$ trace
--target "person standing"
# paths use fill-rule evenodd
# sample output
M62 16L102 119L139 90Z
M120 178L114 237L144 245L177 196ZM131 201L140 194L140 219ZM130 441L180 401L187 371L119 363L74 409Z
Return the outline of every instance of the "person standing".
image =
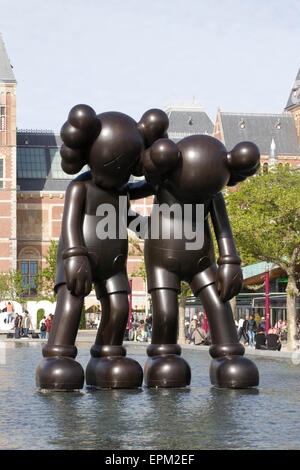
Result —
M46 339L46 328L47 330L46 323L46 318L44 315L42 319L41 319L39 327L40 327L40 338L42 339Z
M253 315L250 315L248 331L249 345L250 346L254 348L255 347L254 338L255 340L256 327L256 323L253 317Z
M33 329L33 327L31 319L27 310L25 310L23 319L22 320L22 324L21 324L23 331L23 335L24 337L28 337L28 335L29 329Z
M9 324L12 320L12 316L14 311L14 307L12 303L9 301L6 306L7 318L7 323Z
M195 345L202 345L200 344L206 345L208 344L207 337L207 335L205 331L202 327L200 323L201 322L198 322L197 326L193 333L192 338L194 341Z
M194 342L193 341L193 335L195 328L196 330L197 324L197 315L194 315L193 318L190 323L189 328L189 335L190 343Z
M14 321L15 333L15 339L20 339L21 335L21 321L22 317L17 313Z
M46 322L46 337L48 340L50 332L52 324L52 317L50 313L47 318L45 324Z

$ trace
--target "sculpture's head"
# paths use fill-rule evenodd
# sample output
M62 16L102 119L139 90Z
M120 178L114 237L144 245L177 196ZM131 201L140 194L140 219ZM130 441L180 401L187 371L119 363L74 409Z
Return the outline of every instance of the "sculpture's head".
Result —
M170 189L177 199L183 202L194 202L203 203L221 191L226 185L232 186L252 175L257 171L260 165L260 155L257 146L250 142L242 142L238 144L229 153L219 140L207 135L195 135L184 138L176 144L168 139L159 139L148 149L143 152L142 162L146 178L156 184L162 184Z
M131 174L138 176L142 176L141 153L156 140L167 135L168 117L163 111L156 109L149 110L142 117L139 123L123 113L115 112L108 112L97 115L90 106L81 104L72 108L69 114L67 122L62 126L61 136L64 143L61 148L62 168L67 174L77 174L85 164L89 165L94 180L97 185L107 189L118 188L127 182Z

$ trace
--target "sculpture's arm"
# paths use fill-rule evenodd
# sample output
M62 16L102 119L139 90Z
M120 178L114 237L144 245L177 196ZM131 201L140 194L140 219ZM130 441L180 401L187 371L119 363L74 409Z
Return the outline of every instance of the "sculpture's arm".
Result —
M78 296L88 295L91 290L91 280L92 280L90 263L88 257L88 250L84 245L82 231L82 222L83 218L86 193L85 183L80 181L74 181L67 187L62 225L62 237L64 249L61 256L64 260L64 265L67 287L73 295Z
M219 249L219 257L217 262L219 266L217 274L217 286L222 301L226 301L229 300L240 292L243 280L241 266L240 268L241 260L236 250L224 199L222 193L218 193L212 200L210 209L210 213Z

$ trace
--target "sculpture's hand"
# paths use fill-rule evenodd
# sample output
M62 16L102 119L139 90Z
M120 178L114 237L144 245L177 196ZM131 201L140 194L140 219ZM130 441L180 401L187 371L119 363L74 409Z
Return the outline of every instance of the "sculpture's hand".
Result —
M71 294L77 296L85 296L89 294L92 288L92 275L91 270L90 263L87 256L82 256L74 256L64 259L64 267L66 276L67 286L68 290L70 290Z
M217 288L219 292L221 300L224 302L229 300L235 296L239 293L242 287L243 277L241 268L239 264L221 264L218 269L217 274L216 282Z

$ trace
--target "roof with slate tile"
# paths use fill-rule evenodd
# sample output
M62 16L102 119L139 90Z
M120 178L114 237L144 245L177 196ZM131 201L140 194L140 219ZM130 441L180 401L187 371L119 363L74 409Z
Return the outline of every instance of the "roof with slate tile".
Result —
M299 67L298 73L296 77L295 81L292 87L290 94L285 110L289 110L297 106L300 106L300 69Z
M292 114L288 112L277 114L253 113L240 113L220 112L220 116L224 135L225 145L229 149L233 148L237 143L245 140L254 142L259 148L262 155L269 155L272 139L274 139L277 155L287 155L300 156L300 151L295 124Z
M16 83L16 81L11 64L10 63L2 37L1 32L0 34L0 83Z
M193 103L183 105L177 104L167 106L165 110L169 118L169 125L168 136L176 142L181 139L189 135L200 134L207 134L212 135L214 127L213 123L201 105L196 102L191 102Z

